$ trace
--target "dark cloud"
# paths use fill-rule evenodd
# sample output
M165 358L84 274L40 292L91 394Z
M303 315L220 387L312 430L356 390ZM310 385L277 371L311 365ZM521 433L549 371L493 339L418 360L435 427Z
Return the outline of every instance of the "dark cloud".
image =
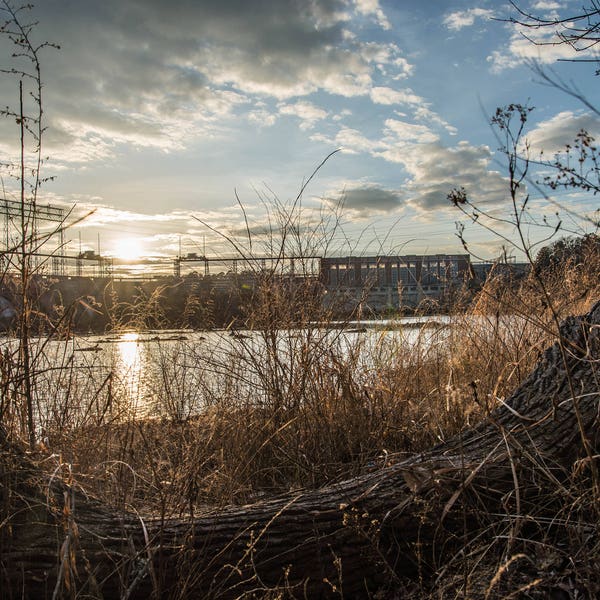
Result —
M46 0L32 10L32 17L40 22L34 33L37 39L61 44L61 51L45 49L42 60L46 108L56 132L54 139L84 139L90 133L130 143L170 148L201 127L230 115L249 95L258 94L284 99L306 95L320 89L345 95L367 94L370 87L374 56L385 55L389 61L398 61L398 49L389 44L374 54L374 44L361 42L346 33L354 6L343 0L102 0Z
M347 187L336 193L328 195L324 202L331 206L342 205L344 212L355 218L367 218L376 214L389 213L396 211L402 207L404 203L401 194L396 191L387 189L375 184L363 184L352 187Z
M489 168L493 155L487 146L474 146L466 142L461 142L453 147L447 147L440 144L414 145L411 160L405 165L412 177L405 190L410 197L409 204L428 219L433 219L440 209L450 209L450 204L446 195L455 187L464 187L472 201L477 204L500 205L507 199L507 178L497 171Z
M554 153L564 152L567 144L573 145L574 139L577 133L583 130L598 139L600 132L600 123L597 116L588 112L580 112L564 111L539 124L525 136L531 147L531 153L535 156L542 150L549 160Z
M260 225L252 225L248 227L244 225L241 225L236 227L229 227L228 234L234 239L239 240L243 240L249 236L252 238L267 238L275 236L276 226Z

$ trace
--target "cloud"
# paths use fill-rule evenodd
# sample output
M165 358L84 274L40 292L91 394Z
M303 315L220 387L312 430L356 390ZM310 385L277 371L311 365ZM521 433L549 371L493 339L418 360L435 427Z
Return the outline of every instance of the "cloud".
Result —
M464 187L472 200L478 205L499 206L506 200L507 178L491 166L493 154L488 146L475 146L463 140L451 147L442 143L438 134L431 127L398 119L387 119L380 139L371 139L354 129L342 128L333 139L320 136L320 141L326 141L331 145L341 146L344 152L354 154L364 153L391 163L402 165L406 175L401 192L395 192L397 204L401 197L403 205L410 206L425 220L433 220L440 210L449 212L452 208L446 196L455 187ZM362 207L360 214L361 218L367 213L368 203L360 201L362 196L353 193L350 199L350 207ZM362 187L357 187L360 193L364 191ZM391 200L390 196L383 197Z
M387 119L385 125L381 139L370 139L357 130L347 127L342 127L334 137L328 137L322 134L315 134L311 139L327 143L341 148L344 153L352 154L367 153L384 159L390 162L402 162L407 146L413 146L420 143L429 143L437 141L439 137L433 130L426 126L396 119Z
M400 153L387 152L387 158L403 164L409 176L405 189L407 204L417 211L425 220L433 221L440 210L445 211L453 210L446 196L453 188L464 187L470 199L477 205L499 206L506 200L507 180L499 171L490 168L493 155L487 146L474 146L465 141L461 141L456 146L448 147L438 142L429 144L413 144Z
M354 0L357 11L361 14L367 16L373 15L375 18L377 23L385 30L389 30L391 26L383 11L379 5L379 0Z
M301 120L300 129L305 130L312 129L318 121L325 119L328 115L328 112L307 101L299 101L293 104L283 104L279 105L279 114L298 117Z
M374 183L356 182L352 184L347 184L341 189L328 192L323 199L328 206L334 207L342 204L345 216L353 220L358 220L372 217L378 214L394 213L405 205L401 193L395 190L391 190Z
M561 8L561 4L555 1L551 0L539 0L532 5L532 9L537 10L556 10Z
M332 116L332 120L335 121L340 121L349 116L352 115L352 111L349 109L342 109L339 113Z
M105 205L91 202L87 202L77 205L75 215L80 216L93 211L93 213L80 223L79 222L78 227L85 228L92 228L118 224L145 223L171 223L175 221L183 221L191 219L189 213L184 214L180 212L148 214L141 213L133 211L116 209Z
M449 29L453 31L459 31L465 27L473 26L476 20L481 19L487 20L493 17L495 13L492 10L480 8L472 8L462 11L456 11L446 15L443 20L443 24Z
M206 240L212 252L219 253L232 253L232 248L222 236L210 230L197 219L210 224L216 231L227 234L244 230L245 222L239 207L232 205L213 210L173 210L168 212L150 213L115 208L105 204L102 198L78 196L67 199L49 195L44 198L53 205L71 212L67 222L72 223L87 216L66 231L71 240L67 244L68 251L72 253L78 252L79 244L76 233L81 235L84 249L97 248L97 233L101 234L102 251L110 254L120 239L133 236L146 243L147 248L152 248L153 255L173 256L177 252L180 236L182 239L184 248L191 248L187 251L198 251L198 240ZM247 208L248 217L265 223L265 214L253 215L252 210Z
M374 72L384 70L391 78L408 78L414 69L396 44L360 39L352 30L360 26L355 15L373 17L385 29L389 24L377 0L314 0L305 3L294 0L223 0L177 0L167 3L162 0L79 0L70 4L60 0L47 0L34 8L32 16L40 22L35 36L62 44L61 51L47 50L42 58L46 114L50 117L49 149L64 148L61 161L82 162L107 158L117 153L123 144L171 151L185 147L195 140L222 133L240 111L246 111L249 121L268 125L275 118L256 111L256 100L272 97L292 107L298 104L292 100L321 91L345 97L366 96L372 92ZM308 129L315 120L299 107L296 113Z
M578 132L584 130L597 139L600 139L600 122L597 116L587 112L562 111L551 118L540 123L533 129L528 132L526 138L530 145L531 155L535 157L542 150L549 160L554 153L564 152L566 144L572 144Z
M543 64L551 64L559 60L572 59L576 58L578 54L576 50L567 44L560 42L553 29L537 29L515 24L508 44L505 49L493 51L487 58L493 73L500 73L507 69L513 68L533 60Z
M276 113L269 111L264 103L260 102L256 104L256 108L247 113L247 117L250 122L262 128L267 127L272 127L277 122L278 116Z
M452 147L447 147L439 143L416 146L408 157L404 159L404 165L412 177L407 186L408 204L428 220L433 220L440 209L450 209L450 204L447 199L447 194L455 187L464 187L470 199L477 205L501 205L506 200L507 180L501 173L490 168L493 156L488 146L475 146L463 141Z
M395 80L405 79L414 74L414 65L404 56L400 47L393 43L384 43L369 41L362 43L359 50L362 57L366 62L374 64L382 74L389 76Z
M415 119L419 121L440 126L452 135L457 135L457 129L425 105L421 105L415 109L414 114Z
M449 147L441 143L435 133L425 127L390 119L386 124L386 134L379 145L374 144L366 145L372 155L385 159L389 162L402 164L407 174L403 190L407 205L412 207L425 219L434 219L434 211L451 209L446 195L455 187L464 187L472 200L477 204L500 205L506 199L506 178L497 171L490 168L493 155L488 146L474 146L465 141Z
M373 153L382 148L382 143L378 140L372 140L363 135L359 130L343 126L335 136L331 137L321 133L312 134L310 140L322 142L330 146L339 147L343 153L350 154L369 153Z
M426 144L436 142L440 137L428 127L424 125L411 123L395 119L389 119L385 121L385 140L390 150L394 148L402 148L409 144Z
M379 86L381 87L373 87L370 91L370 97L374 103L385 105L400 104L420 104L424 103L424 99L416 94L409 88L402 90L397 90L387 87Z

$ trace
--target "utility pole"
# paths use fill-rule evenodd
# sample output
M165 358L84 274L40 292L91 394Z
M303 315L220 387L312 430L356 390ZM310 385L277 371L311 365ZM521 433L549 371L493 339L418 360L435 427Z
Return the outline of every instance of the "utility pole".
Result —
M81 231L79 231L79 251L78 255L76 259L76 275L79 277L83 276L82 275L82 248Z

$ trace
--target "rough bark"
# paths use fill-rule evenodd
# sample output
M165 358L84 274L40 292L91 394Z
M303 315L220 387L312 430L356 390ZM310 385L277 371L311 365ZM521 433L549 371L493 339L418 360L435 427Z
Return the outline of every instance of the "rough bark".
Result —
M43 480L24 455L4 441L0 496L6 518L0 526L0 596L34 598L74 596L114 598L182 597L199 598L261 595L267 589L282 585L296 597L335 597L341 590L346 598L362 597L395 578L424 576L447 552L453 552L485 529L501 522L514 533L569 494L567 485L574 471L591 473L591 485L595 485L592 455L598 451L600 302L584 317L568 319L562 326L561 341L546 350L533 372L488 420L431 450L357 478L316 490L293 493L248 506L230 507L199 518L162 521L115 513L62 482Z

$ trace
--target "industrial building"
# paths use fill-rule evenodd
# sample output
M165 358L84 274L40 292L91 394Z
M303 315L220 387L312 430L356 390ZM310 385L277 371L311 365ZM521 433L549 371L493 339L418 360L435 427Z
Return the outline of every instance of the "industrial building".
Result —
M448 255L444 254L430 255L376 256L322 258L320 272L321 281L329 293L349 304L363 302L375 311L408 307L416 307L426 299L441 300L451 291L462 285L472 272L469 254Z

